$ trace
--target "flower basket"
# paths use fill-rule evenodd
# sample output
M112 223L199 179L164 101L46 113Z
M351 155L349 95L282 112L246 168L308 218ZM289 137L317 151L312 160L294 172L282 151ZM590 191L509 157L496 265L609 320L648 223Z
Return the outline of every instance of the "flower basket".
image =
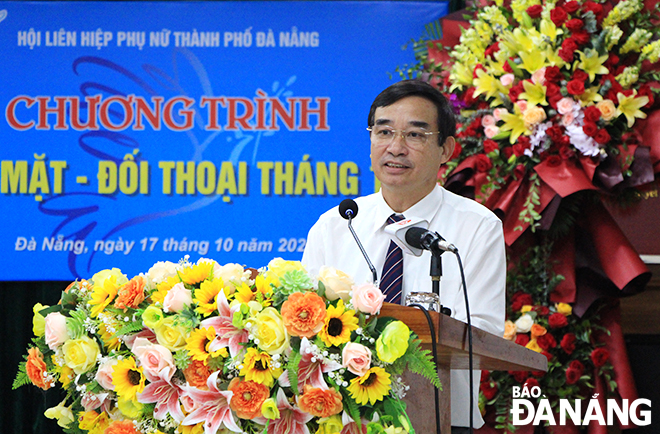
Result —
M56 419L65 432L98 433L229 433L400 433L414 432L402 401L406 388L400 376L407 369L422 375L440 388L437 372L428 350L422 349L418 338L402 321L377 316L385 297L373 284L356 285L341 271L324 267L318 277L309 276L300 263L277 258L260 270L203 259L191 264L186 258L179 263L159 262L149 270L130 279L117 269L99 271L88 280L75 281L63 292L59 305L34 307L34 338L14 383L15 388L29 383L42 389L62 388L66 396L58 406L48 409L45 416Z

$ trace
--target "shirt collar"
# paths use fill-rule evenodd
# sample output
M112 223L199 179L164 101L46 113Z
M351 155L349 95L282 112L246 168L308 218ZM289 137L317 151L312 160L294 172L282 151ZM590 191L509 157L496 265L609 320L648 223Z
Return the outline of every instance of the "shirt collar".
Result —
M403 213L405 219L421 220L425 220L430 223L439 210L443 200L443 188L436 184L434 188L429 194ZM395 213L389 206L382 195L382 189L377 194L377 204L373 218L374 228L374 232L384 227L389 216Z

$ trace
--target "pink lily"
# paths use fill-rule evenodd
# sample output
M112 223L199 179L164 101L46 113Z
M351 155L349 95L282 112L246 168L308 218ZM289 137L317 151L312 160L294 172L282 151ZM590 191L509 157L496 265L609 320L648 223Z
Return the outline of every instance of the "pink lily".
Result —
M366 419L362 418L361 421L361 430L355 421L350 417L345 410L342 414L342 418L343 428L340 434L367 434L367 424L369 423Z
M298 390L302 392L307 384L315 388L320 388L327 391L328 387L323 377L324 373L335 371L343 367L340 363L331 361L325 362L322 360L317 359L313 361L314 356L311 349L311 344L307 338L301 338L300 352L302 358L298 366ZM279 384L283 387L290 387L288 375L288 370L285 370L279 378Z
M208 390L200 390L194 387L184 386L186 392L195 402L202 403L199 407L185 417L181 424L184 425L194 425L200 422L204 422L204 428L205 434L215 434L222 425L234 432L242 432L242 430L236 423L229 404L234 392L219 390L217 386L217 378L220 372L219 370L210 375L207 381Z
M182 388L172 380L161 379L160 377L156 376L147 375L151 381L137 397L139 403L156 403L154 414L156 420L164 420L168 412L179 424L183 421L184 417L180 404L179 399L183 392Z
M306 424L314 417L311 414L304 412L298 408L292 406L289 402L283 389L279 389L277 394L276 403L278 409L280 413L280 418L269 421L263 417L255 418L254 421L259 424L268 425L267 434L279 434L283 433L290 434L311 434Z
M219 315L202 321L201 326L207 328L212 326L216 332L216 337L210 344L208 349L212 352L224 348L229 347L229 351L232 358L237 356L243 349L243 344L248 342L248 331L244 329L238 329L232 324L234 312L239 308L231 309L223 291L220 291L217 298L218 311Z

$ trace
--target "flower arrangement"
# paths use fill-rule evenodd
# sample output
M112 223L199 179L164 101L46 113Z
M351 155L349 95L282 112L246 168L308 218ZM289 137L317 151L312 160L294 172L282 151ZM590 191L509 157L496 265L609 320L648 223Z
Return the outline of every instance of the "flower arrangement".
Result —
M430 354L403 322L378 316L385 296L371 284L355 285L347 274L325 266L315 279L298 262L275 259L260 271L235 264L221 265L207 258L191 264L187 258L178 263L159 262L146 272L129 279L118 268L100 271L87 280L71 282L56 306L35 305L33 325L35 336L14 382L14 388L30 383L44 390L59 386L67 395L59 405L45 411L46 417L55 418L66 433L114 434L159 433L211 434L226 433L348 434L413 432L402 401L406 388L400 377L406 368L419 373L441 387Z
M512 393L513 387L528 388L539 387L543 394L540 398L548 399L552 408L558 410L559 399L587 399L593 394L595 376L604 378L610 391L614 391L617 385L614 379L613 367L609 361L609 351L597 340L598 326L598 313L580 316L574 314L571 304L561 302L555 303L549 302L550 294L563 279L552 272L550 258L551 244L531 248L523 255L507 278L508 302L504 338L544 355L548 360L548 372L506 371L482 372L480 391L480 404L484 411L488 408L494 410L496 428L514 432L516 428L511 423Z
M501 217L511 265L507 278L507 338L547 356L549 372L483 372L480 396L482 407L488 414L495 413L495 420L487 419L489 425L512 432L509 410L513 386L539 386L554 407L560 398L579 399L598 393L603 397L617 388L607 348L601 344L601 303L581 307L579 316L572 311L579 285L571 250L579 250L576 227L595 237L589 230L598 219L599 228L607 227L609 235L617 231L600 217L607 212L600 202L623 206L641 197L640 193L654 184L659 152L657 142L648 139L659 84L660 34L658 5L647 6L641 0L603 1L583 0L476 0L466 12L459 39L454 44L450 27L443 37L436 22L428 25L425 37L413 44L417 63L397 69L406 78L420 77L436 85L448 98L457 114L458 126L454 155L437 176L448 190L477 199ZM631 246L622 245L623 234L609 247L632 261L640 261ZM590 284L595 288L612 278L614 271L601 272L607 278ZM638 272L618 281L631 282ZM581 254L594 255L593 250Z
M507 241L512 241L530 225L533 231L540 224L541 212L555 195L565 198L578 191L596 191L623 198L622 193L635 193L637 188L653 181L653 166L649 158L649 148L643 145L635 128L654 106L658 77L657 63L660 58L660 45L657 9L647 10L641 0L624 0L614 4L591 1L496 0L484 2L474 9L470 26L462 32L459 42L451 51L448 71L445 64L431 61L438 50L432 44L421 68L430 73L450 99L459 115L459 133L453 161L448 164L445 177L469 167L475 171L475 196L491 208L504 210L511 230ZM524 196L524 203L508 204L516 194Z

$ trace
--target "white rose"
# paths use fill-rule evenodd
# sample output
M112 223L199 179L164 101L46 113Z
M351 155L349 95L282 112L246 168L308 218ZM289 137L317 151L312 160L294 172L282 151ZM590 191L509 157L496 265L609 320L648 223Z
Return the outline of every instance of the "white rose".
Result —
M530 331L533 324L534 324L534 320L531 316L527 314L523 314L515 323L517 333L526 333Z
M333 301L342 298L345 302L349 300L351 291L352 291L353 281L351 277L345 273L332 267L322 266L319 271L319 275L318 277L325 287L325 295L328 300Z
M168 261L160 261L155 264L148 270L147 275L148 279L156 284L160 283L169 277L176 275L176 264Z
M226 287L228 287L233 293L237 285L241 286L240 284L244 278L249 278L251 273L245 269L242 265L234 263L230 263L214 268L213 277L222 279Z

